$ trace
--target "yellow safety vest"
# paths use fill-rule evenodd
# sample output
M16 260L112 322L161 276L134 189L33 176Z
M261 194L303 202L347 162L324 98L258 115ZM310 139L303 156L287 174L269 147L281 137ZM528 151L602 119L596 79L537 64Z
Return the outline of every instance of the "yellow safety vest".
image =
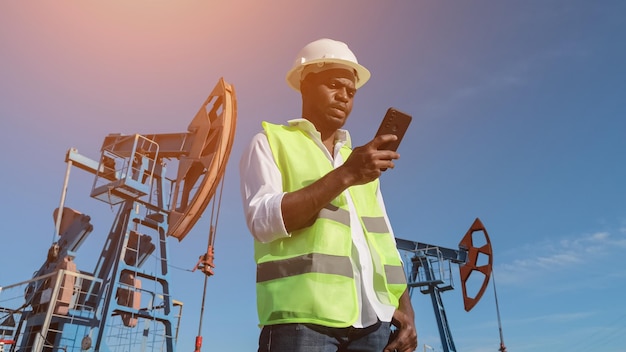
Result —
M284 323L312 323L332 327L350 327L357 319L359 312L357 292L351 260L352 244L349 209L345 195L341 194L321 210L313 225L293 232L290 237L266 243L255 241L255 258L257 265L257 303L260 326ZM375 292L381 302L398 307L399 298L406 289L406 280L396 246L387 226L376 196L378 180L364 185L350 187L349 191L354 203L372 255L372 263L376 269L374 275ZM263 122L273 156L282 175L283 190L287 192L295 191L316 181L333 169L333 165L307 133L295 127L276 125ZM343 147L340 152L345 161L351 151L349 147Z

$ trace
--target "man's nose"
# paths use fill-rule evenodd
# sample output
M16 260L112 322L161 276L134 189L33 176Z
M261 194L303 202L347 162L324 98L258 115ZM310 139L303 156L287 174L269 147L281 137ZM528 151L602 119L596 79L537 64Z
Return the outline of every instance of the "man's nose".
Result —
M344 87L345 88L341 88L338 90L336 95L339 100L346 102L349 100L349 95L346 88Z

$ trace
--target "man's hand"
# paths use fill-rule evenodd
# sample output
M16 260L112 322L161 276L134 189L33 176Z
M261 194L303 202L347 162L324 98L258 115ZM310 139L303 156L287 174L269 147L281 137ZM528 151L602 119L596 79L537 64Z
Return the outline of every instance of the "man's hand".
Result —
M417 334L414 323L414 315L407 288L401 297L399 306L394 313L392 320L392 324L397 328L397 333L394 339L385 347L384 352L412 352L416 350L418 345Z
M413 320L405 314L397 309L393 317L393 324L398 329L394 339L385 347L384 352L412 352L416 350L417 346L417 334Z
M385 169L394 167L394 160L398 159L400 155L396 152L382 149L377 149L383 144L397 140L397 136L389 134L375 137L373 140L362 146L354 148L351 154L341 167L346 170L348 175L352 178L349 183L353 185L365 184L378 178Z

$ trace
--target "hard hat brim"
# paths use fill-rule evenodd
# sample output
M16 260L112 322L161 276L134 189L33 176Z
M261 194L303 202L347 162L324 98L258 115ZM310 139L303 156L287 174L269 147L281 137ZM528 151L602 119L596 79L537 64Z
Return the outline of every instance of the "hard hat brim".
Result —
M287 74L286 77L287 84L296 91L300 91L301 74L304 68L305 67L312 64L323 63L331 63L342 64L355 70L357 78L355 85L356 89L358 89L366 83L370 79L371 75L370 71L360 64L347 60L336 58L320 58L307 61L305 65L294 66Z

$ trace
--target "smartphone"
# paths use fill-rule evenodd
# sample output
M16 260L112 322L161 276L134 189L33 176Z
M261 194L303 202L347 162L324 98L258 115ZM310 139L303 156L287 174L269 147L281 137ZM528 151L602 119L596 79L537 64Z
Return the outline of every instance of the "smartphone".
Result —
M382 149L396 151L412 119L412 116L408 114L391 107L387 111L382 121L376 134L376 136L387 134L392 134L397 136L397 140L392 142L386 143L380 146L379 149Z

